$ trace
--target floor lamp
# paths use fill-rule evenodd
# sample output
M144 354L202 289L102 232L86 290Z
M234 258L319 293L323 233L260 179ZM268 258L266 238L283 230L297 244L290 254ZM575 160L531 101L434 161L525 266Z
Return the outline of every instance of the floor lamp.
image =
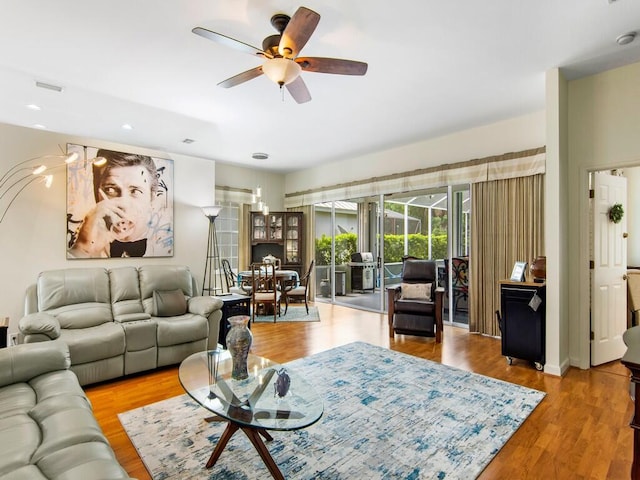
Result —
M223 288L222 271L216 234L215 221L223 207L221 206L208 206L202 208L203 213L209 220L209 229L207 249L207 253L203 283L202 295L216 295L218 292L223 294Z

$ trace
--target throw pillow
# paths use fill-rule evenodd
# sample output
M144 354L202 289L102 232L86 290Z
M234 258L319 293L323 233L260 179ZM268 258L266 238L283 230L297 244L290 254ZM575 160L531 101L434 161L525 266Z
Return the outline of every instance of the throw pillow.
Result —
M175 316L185 314L187 311L187 304L186 299L181 289L178 289L170 291L153 291L154 309L154 316L163 317Z
M407 300L416 300L431 301L431 295L432 283L417 283L413 284L409 283L401 283L401 298Z

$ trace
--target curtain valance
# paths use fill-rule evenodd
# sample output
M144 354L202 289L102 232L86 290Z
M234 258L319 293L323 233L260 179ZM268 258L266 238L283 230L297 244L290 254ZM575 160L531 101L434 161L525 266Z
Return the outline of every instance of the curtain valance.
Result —
M366 197L375 195L407 192L451 185L470 184L503 179L522 177L545 173L546 147L541 147L533 149L466 161L453 164L448 164L351 182L285 194L285 208L292 208L324 202Z

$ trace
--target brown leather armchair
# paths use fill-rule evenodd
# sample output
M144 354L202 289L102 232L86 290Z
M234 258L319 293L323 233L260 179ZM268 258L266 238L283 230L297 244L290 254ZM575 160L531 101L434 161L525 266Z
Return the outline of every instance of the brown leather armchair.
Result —
M388 288L388 317L390 338L396 333L422 336L435 337L437 343L441 343L443 326L442 319L442 301L444 289L437 286L437 267L435 261L414 259L406 259L403 264L402 281L400 285Z

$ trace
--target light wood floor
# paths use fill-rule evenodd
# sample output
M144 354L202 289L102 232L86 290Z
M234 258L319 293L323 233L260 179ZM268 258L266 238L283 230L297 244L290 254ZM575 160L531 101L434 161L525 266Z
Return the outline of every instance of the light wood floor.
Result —
M354 341L362 341L436 361L470 371L544 391L547 396L481 474L480 479L629 479L632 457L632 429L628 426L632 411L632 404L628 394L628 372L618 361L590 370L571 369L564 378L546 375L525 362L516 360L510 367L500 353L500 340L467 333L464 329L445 326L443 344L436 345L433 339L398 335L393 340L389 338L386 316L327 304L318 304L322 322L309 323L253 324L252 329L254 337L252 352L282 363ZM150 478L117 418L117 413L122 412L184 393L177 378L177 366L85 388L97 417L119 460L130 475L142 480ZM220 461L226 460L224 452Z

